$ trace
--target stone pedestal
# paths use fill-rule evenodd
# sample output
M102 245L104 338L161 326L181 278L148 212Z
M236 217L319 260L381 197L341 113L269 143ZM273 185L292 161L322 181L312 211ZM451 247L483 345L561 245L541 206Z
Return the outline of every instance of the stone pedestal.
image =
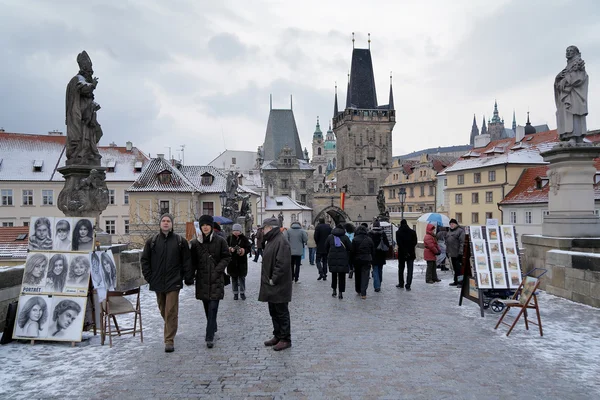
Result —
M600 219L594 212L595 207L594 202L595 198L593 182L596 171L593 159L600 156L600 148L589 145L569 145L561 143L543 154L544 160L550 163L548 174L549 182L548 209L548 215L544 216L542 231L544 236L557 237L600 237Z
M98 166L74 165L71 165L57 169L65 177L65 184L58 197L57 203L59 210L69 217L94 217L98 223L98 218L102 211L106 209L109 200L109 196L105 181L105 168Z

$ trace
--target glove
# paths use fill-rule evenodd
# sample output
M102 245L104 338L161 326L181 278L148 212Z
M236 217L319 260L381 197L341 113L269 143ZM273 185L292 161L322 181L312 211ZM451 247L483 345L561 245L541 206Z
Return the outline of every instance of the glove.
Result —
M185 285L190 286L194 284L194 280L186 280L184 281Z
M273 280L271 279L269 279L269 285L274 286Z

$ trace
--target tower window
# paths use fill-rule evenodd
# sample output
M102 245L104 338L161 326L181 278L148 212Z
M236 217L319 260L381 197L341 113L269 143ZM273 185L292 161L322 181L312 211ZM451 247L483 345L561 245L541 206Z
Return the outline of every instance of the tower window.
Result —
M318 155L321 155L322 153L322 151L320 147L318 147L317 152Z

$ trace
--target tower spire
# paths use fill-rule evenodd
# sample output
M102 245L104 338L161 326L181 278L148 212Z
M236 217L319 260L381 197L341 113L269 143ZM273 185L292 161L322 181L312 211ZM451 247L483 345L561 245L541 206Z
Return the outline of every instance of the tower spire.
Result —
M354 50L355 44L355 34L356 33L352 32L352 44Z
M272 94L270 94L270 110L272 110Z
M338 114L338 105L337 88L337 81L335 84L335 92L334 109L334 113L333 117L335 118Z
M497 101L495 99L493 115L491 122L494 123L500 123L501 121L501 117L500 119L497 105Z
M477 126L475 114L474 113L472 128L470 138L470 142L471 146L474 146L475 138L475 137L479 135L479 130Z
M515 111L513 108L513 114L512 129L515 134L516 134L516 128L517 124L516 123L516 118Z
M487 130L486 125L485 115L483 115L483 118L481 132L482 136L484 134L487 134Z
M292 95L290 95L290 110L293 110L293 102Z
M368 35L368 49L370 50L371 39L370 36L371 36L369 32Z
M394 110L393 90L392 87L392 71L390 71L390 87L389 98L388 109L393 110Z

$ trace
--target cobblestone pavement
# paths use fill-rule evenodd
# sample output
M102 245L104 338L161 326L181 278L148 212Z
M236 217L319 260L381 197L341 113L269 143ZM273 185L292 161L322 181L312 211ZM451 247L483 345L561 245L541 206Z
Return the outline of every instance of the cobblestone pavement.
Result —
M204 343L205 319L201 303L193 298L193 287L187 287L181 292L180 324L173 354L163 353L162 325L153 294L144 288L143 309L145 333L144 343L130 336L117 338L112 349L100 345L99 336L91 337L73 348L66 344L41 342L34 345L14 342L0 348L0 399L65 398L107 398L130 399L165 398L364 399L496 399L500 398L535 399L600 399L600 310L577 304L543 293L539 296L545 336L541 338L536 330L526 331L521 323L507 339L505 329L493 330L499 315L488 311L482 319L475 304L469 301L458 307L458 290L449 286L450 272L439 273L444 282L433 285L425 284L422 266L416 266L412 292L397 289L397 268L393 261L385 267L382 291L374 294L371 284L366 301L356 296L353 289L354 281L350 279L343 301L331 296L330 282L317 281L317 270L305 261L300 274L301 283L295 284L291 310L293 347L280 353L264 347L262 342L271 337L272 328L266 304L257 301L260 265L250 261L246 301L233 301L230 286L219 310L217 341L214 349L207 349Z

